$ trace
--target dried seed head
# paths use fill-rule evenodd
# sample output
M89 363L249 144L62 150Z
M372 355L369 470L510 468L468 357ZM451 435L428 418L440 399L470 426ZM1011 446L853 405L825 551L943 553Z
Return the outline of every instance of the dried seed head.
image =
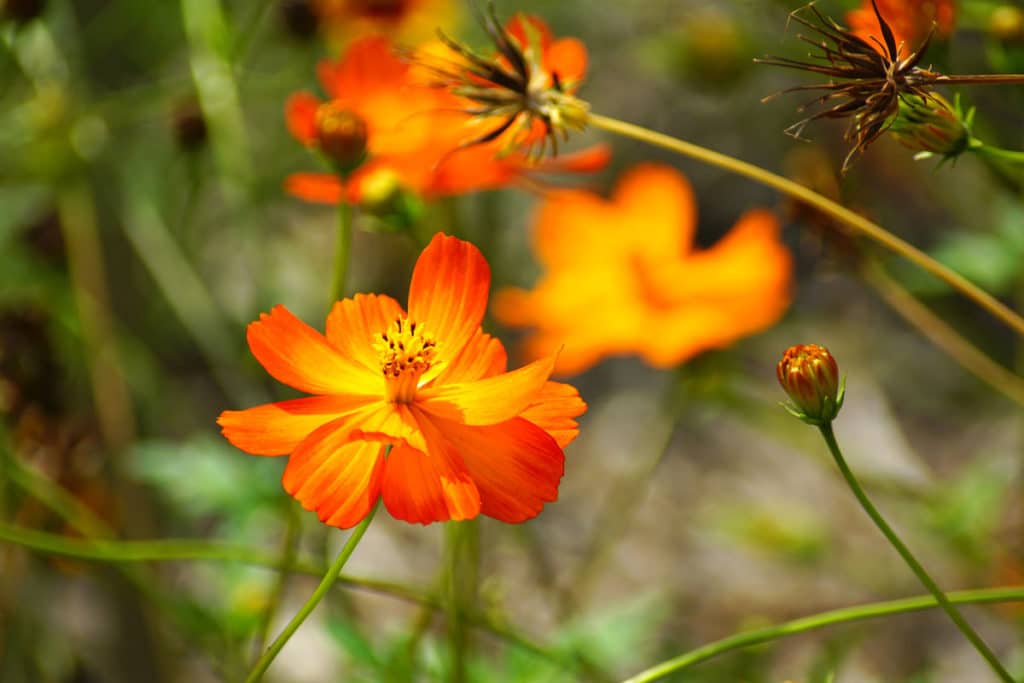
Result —
M817 52L809 54L807 62L778 56L754 61L761 63L807 71L830 77L826 84L797 86L782 92L817 91L821 93L798 109L818 106L822 108L787 129L787 133L799 138L808 124L819 119L849 119L845 137L851 147L842 167L844 173L857 155L862 152L892 125L898 115L901 100L910 97L925 99L931 96L931 87L943 77L939 73L918 66L930 41L931 34L912 51L897 43L891 29L872 1L881 31L882 40L867 41L819 12L813 4L791 14L791 18L814 33L810 38L799 34L798 38L813 46ZM800 14L807 9L813 15L810 20Z
M532 156L539 158L550 148L552 155L557 155L559 141L567 138L570 130L581 131L587 126L590 105L572 95L578 83L564 83L557 73L548 73L544 68L542 51L536 36L529 36L531 28L527 20L522 21L528 38L525 44L503 27L496 15L493 3L489 3L486 11L479 14L480 22L497 50L494 57L486 57L440 32L439 38L451 52L450 56L418 55L412 56L431 76L432 85L447 90L467 103L464 112L481 123L493 119L497 122L486 132L463 143L463 147L491 142L507 134L508 147L521 145L534 146Z

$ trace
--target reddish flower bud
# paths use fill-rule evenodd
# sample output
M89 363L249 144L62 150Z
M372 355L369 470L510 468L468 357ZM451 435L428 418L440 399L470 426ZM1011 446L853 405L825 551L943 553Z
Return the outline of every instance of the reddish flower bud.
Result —
M326 102L317 109L315 116L316 139L321 151L343 171L348 171L359 165L365 156L367 141L367 129L365 121L357 114L332 102Z
M796 416L811 424L821 424L830 422L837 415L843 400L843 390L840 386L838 366L832 355L823 347L813 344L793 346L786 350L777 367L777 376L781 385L793 402L793 407L786 407Z

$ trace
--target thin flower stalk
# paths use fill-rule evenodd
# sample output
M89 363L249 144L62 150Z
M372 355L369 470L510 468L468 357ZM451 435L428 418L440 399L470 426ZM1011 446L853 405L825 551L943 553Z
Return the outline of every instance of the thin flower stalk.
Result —
M935 597L929 595L861 605L836 609L769 626L731 635L686 652L649 668L627 679L622 683L650 683L703 662L743 649L832 626L857 622L900 614L916 612L938 607ZM949 601L955 604L992 604L1007 601L1024 601L1024 587L1007 587L977 591L956 591L945 594Z
M335 560L329 567L315 591L257 662L246 679L246 683L256 683L261 680L266 671L286 644L339 578L341 571L353 553L369 526L380 504L379 499L363 520L354 528L345 544Z
M922 584L932 595L937 603L946 613L965 637L985 660L996 675L1005 683L1017 683L1013 676L1008 672L988 646L939 587L910 550L891 527L867 496L856 477L846 462L836 439L830 422L826 422L818 427L842 475L861 506Z

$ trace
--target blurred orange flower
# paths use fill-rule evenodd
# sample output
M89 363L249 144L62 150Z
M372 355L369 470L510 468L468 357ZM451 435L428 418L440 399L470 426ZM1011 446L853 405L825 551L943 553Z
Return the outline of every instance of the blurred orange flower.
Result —
M942 38L948 37L954 30L956 8L954 0L877 0L877 10L892 30L897 46L902 44L901 53L905 55L917 50L935 25L935 36ZM862 6L847 13L847 21L854 33L874 46L880 51L884 51L884 41L878 19L871 0L862 0Z
M507 325L537 328L524 342L528 357L542 357L563 346L555 371L570 375L583 371L606 356L636 353L656 367L671 367L701 351L724 346L743 336L763 329L777 321L788 306L791 258L779 239L779 221L765 209L744 213L730 233L708 250L693 249L696 209L691 187L682 175L668 167L652 164L635 167L621 179L610 201L585 191L568 190L552 193L540 208L533 235L535 254L546 272L532 291L505 289L496 296L494 314Z
M384 172L395 177L402 188L430 198L504 186L531 172L587 172L600 169L607 163L609 152L604 145L536 165L522 151L501 154L497 143L462 148L467 135L466 124L472 117L462 111L465 102L446 91L428 86L407 62L397 57L388 38L370 37L354 42L339 61L324 61L319 65L318 76L329 99L326 103L307 91L292 95L285 106L288 129L298 141L329 156L322 128L324 122L335 120L347 113L347 120L358 119L365 136L366 159L343 180L337 173L297 173L286 178L285 187L292 194L308 201L330 203L362 201L369 185Z
M563 448L578 434L574 418L587 409L573 386L547 381L556 360L553 355L507 373L505 352L499 341L480 331L490 283L489 266L479 251L467 242L437 234L416 263L410 287L408 313L390 296L361 294L334 304L323 336L279 305L249 325L247 336L253 355L275 379L313 396L221 413L218 421L227 440L252 455L290 455L282 480L285 489L328 524L348 529L364 518L380 495L393 517L415 523L469 519L482 514L507 522L521 522L538 514L546 502L556 501L564 462Z
M439 26L449 26L457 20L459 3L448 0L313 0L314 12L318 17L330 43L342 44L354 38L375 34L386 35L403 42L418 42L430 38Z

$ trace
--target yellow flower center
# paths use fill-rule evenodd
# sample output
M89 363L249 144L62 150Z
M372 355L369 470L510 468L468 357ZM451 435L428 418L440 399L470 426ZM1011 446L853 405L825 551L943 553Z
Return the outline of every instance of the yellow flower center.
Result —
M389 402L410 403L414 400L419 380L435 361L437 343L434 337L425 331L422 325L410 320L399 318L391 325L387 331L376 336L374 347L378 354L382 372L386 381L386 395Z

